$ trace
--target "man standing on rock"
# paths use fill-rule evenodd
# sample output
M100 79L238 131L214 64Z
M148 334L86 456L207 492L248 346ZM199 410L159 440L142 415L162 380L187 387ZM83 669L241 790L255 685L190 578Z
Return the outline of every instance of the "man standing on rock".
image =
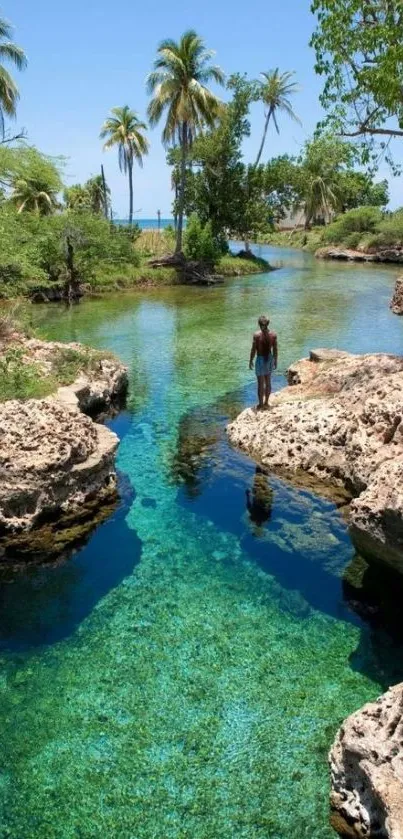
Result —
M254 333L250 357L249 368L253 370L253 363L256 355L255 370L257 378L258 396L258 401L257 409L261 410L268 407L269 399L271 392L271 377L273 370L277 368L278 356L278 346L276 333L269 331L269 319L263 315L258 319L260 330Z

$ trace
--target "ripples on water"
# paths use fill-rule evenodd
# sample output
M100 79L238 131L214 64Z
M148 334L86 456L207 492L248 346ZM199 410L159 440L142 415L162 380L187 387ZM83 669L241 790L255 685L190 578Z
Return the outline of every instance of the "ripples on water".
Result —
M67 563L4 578L0 590L2 772L0 778L3 834L14 838L126 837L132 839L268 839L329 839L327 751L342 718L403 676L402 646L373 619L365 623L351 607L367 569L355 555L343 520L332 504L270 476L256 476L255 465L226 446L224 423L255 398L248 367L249 343L257 315L268 310L280 338L281 370L314 346L336 346L355 351L401 351L403 323L387 310L395 274L394 270L319 263L299 252L273 250L269 257L283 266L275 273L228 282L224 287L205 290L179 288L94 300L68 310L50 306L29 309L32 320L47 337L81 341L116 351L130 367L131 391L129 409L111 424L122 439L118 460L123 496L120 508ZM285 384L280 372L274 386Z

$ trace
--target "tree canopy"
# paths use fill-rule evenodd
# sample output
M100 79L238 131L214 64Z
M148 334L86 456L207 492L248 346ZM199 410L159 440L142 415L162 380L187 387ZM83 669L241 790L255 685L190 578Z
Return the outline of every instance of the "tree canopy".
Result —
M362 138L365 142L363 160L368 163L374 150L374 139L382 140L382 150L392 137L403 137L403 6L400 0L379 0L375 3L367 0L313 0L311 9L317 16L317 27L311 40L316 56L315 71L326 79L321 97L321 104L328 113L328 119L339 132L349 137Z

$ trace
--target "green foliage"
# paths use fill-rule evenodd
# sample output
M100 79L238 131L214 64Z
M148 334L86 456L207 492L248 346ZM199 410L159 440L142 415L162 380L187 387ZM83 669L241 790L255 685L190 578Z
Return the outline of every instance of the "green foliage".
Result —
M270 269L269 263L265 260L260 258L248 259L240 258L231 254L222 257L217 265L217 272L225 277L244 276L261 273L267 273Z
M11 346L2 355L0 359L0 401L11 399L17 399L42 398L48 395L54 390L54 381L49 377L41 377L38 365L23 360L24 350L20 348Z
M203 225L196 214L192 214L188 222L185 234L185 253L188 258L201 261L213 266L222 253L213 235L211 222L209 221Z
M163 145L180 144L180 162L178 166L176 182L177 192L177 230L176 253L182 250L183 220L188 172L187 166L190 150L196 136L203 130L214 126L224 106L208 86L211 81L220 84L224 84L224 74L219 67L211 64L212 51L206 49L202 38L193 30L188 30L177 43L171 39L162 41L159 45L153 71L148 75L147 86L151 98L148 109L148 114L151 126L157 125L165 115L165 122L162 134Z
M135 240L140 233L140 229L112 226L102 217L87 211L70 211L59 215L44 217L28 213L20 214L6 203L0 206L0 234L1 244L0 267L0 296L11 297L26 293L37 285L49 286L53 282L65 283L67 273L66 254L68 237L73 247L75 267L79 280L89 283L95 282L97 273L114 272L139 265L140 259L134 247Z
M15 205L19 212L34 212L40 215L50 215L58 206L58 195L62 189L61 171L62 159L51 158L38 151L35 147L21 146L3 151L0 146L0 181L11 188L10 202Z
M331 243L344 243L351 247L357 247L361 238L363 233L376 231L382 221L382 213L380 209L376 207L361 207L363 208L354 209L340 216L331 224L326 229L323 234L323 241Z
M248 117L250 103L257 97L256 83L252 83L239 74L229 78L228 89L232 91L232 99L222 112L220 120L212 130L206 132L194 142L191 153L192 168L187 175L187 188L185 194L185 207L187 215L196 212L203 225L211 221L213 235L217 241L224 244L228 231L234 235L252 238L264 225L268 226L269 213L265 197L265 182L264 167L247 167L242 161L242 145L244 138L250 135L250 125ZM175 163L175 158L171 155L171 161Z
M285 72L281 73L277 67L276 69L261 73L261 81L259 84L259 98L263 103L265 107L265 122L262 140L260 146L255 165L259 164L263 151L270 121L272 118L277 133L279 133L278 118L280 112L284 113L296 122L301 122L293 111L290 99L298 90L298 86L293 80L294 72Z
M362 160L366 163L371 159L375 165L377 155L373 141L378 137L382 140L402 135L403 123L403 19L401 3L396 0L378 0L377 4L363 0L312 0L311 11L317 14L318 23L311 42L316 54L316 72L326 78L320 103L329 114L328 120L337 131L363 139ZM381 142L381 148L388 156L388 148Z
M400 210L384 218L377 227L375 235L370 238L368 242L368 247L403 247L403 211Z
M27 62L24 50L12 41L12 28L4 18L0 17L0 57L1 61L0 66L0 134L4 136L4 115L14 117L16 113L16 104L19 97L19 93L18 88L14 80L2 62L12 63L19 70L25 69Z

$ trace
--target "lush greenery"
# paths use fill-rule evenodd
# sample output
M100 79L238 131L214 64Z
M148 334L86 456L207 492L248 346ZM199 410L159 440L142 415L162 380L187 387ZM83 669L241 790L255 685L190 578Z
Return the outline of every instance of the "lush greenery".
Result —
M375 3L362 0L313 0L311 9L317 16L318 24L311 41L316 53L316 72L323 76L325 81L321 102L328 115L326 120L337 131L364 140L363 159L367 163L374 149L374 140L379 139L383 142L383 149L387 152L385 142L391 138L403 136L403 104L402 97L403 75L403 16L401 3L396 0L379 0Z
M166 113L162 138L165 145L178 143L180 150L180 161L178 182L178 213L176 251L180 252L182 248L183 223L188 160L191 147L196 136L202 129L214 126L219 115L221 107L220 102L207 85L212 81L222 85L225 76L219 66L211 65L212 51L206 49L203 40L191 29L183 35L179 42L168 39L160 43L153 70L148 77L147 85L152 98L149 105L148 114L151 125L157 125Z
M378 206L363 206L338 215L332 223L326 226L313 227L310 231L300 230L277 232L271 234L261 240L275 245L301 248L313 252L329 246L336 246L365 252L378 251L384 248L392 248L403 249L403 210L401 209L393 213L382 212Z
M2 350L0 360L0 402L10 399L16 399L43 398L54 392L60 386L72 383L81 372L90 373L95 370L100 360L105 354L83 346L79 349L68 345L55 347L49 357L49 366L45 366L30 356L29 351L16 336L16 331L22 336L25 330L12 311L0 316L0 342Z

